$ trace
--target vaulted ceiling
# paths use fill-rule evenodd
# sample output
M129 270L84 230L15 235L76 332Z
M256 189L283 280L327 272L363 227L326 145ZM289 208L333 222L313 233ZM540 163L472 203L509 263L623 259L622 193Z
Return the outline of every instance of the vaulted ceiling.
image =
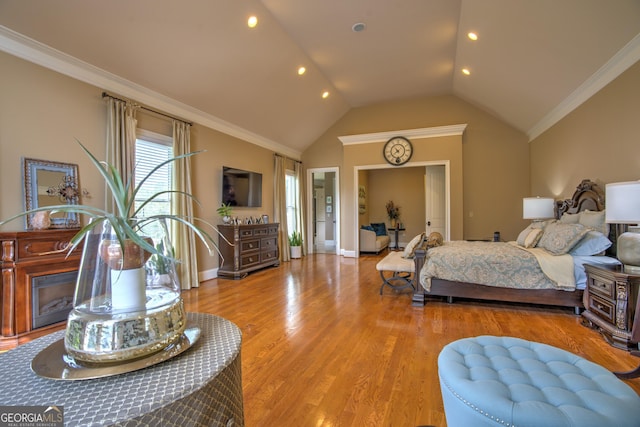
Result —
M180 0L0 0L0 50L26 59L151 106L270 148L297 156L351 108L393 100L451 93L489 112L534 138L640 58L640 0ZM253 15L259 19L256 28L247 27L247 19ZM471 30L479 36L475 42L466 37ZM355 23L365 24L362 32L352 30ZM300 66L307 68L303 76L297 75ZM469 68L470 75L462 75L461 68Z

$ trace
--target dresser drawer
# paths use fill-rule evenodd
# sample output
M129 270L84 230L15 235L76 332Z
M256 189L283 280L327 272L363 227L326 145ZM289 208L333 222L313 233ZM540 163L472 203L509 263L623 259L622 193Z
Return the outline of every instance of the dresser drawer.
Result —
M248 252L256 251L260 249L260 240L258 239L254 239L250 240L242 240L240 243L240 248L241 254L245 254L243 253Z
M241 254L240 259L240 268L245 268L260 263L260 255L259 251L251 254Z
M277 237L271 237L267 238L263 238L261 241L261 248L263 251L270 250L277 248Z
M239 235L241 239L253 237L254 235L254 230L251 228L241 228L239 231Z
M603 278L598 275L590 275L588 281L589 293L596 294L603 297L607 299L614 300L615 298L615 285L612 280Z
M277 247L267 251L262 252L261 255L261 260L262 262L266 262L271 261L277 259L278 255Z
M590 294L588 304L589 305L588 309L595 314L610 323L615 323L615 305L610 301L601 298L596 295Z

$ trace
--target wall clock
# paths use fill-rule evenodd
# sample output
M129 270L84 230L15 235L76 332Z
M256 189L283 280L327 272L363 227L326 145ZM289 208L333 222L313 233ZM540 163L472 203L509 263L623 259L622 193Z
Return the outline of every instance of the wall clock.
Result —
M403 165L409 161L413 153L413 148L411 143L407 138L400 136L396 136L389 139L384 146L383 153L385 160L389 163L395 166Z

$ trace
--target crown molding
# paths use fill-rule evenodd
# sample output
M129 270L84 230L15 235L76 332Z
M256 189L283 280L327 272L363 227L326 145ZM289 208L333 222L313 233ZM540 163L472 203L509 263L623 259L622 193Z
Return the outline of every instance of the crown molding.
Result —
M638 34L598 70L563 101L546 115L527 132L530 142L539 136L558 122L616 78L634 64L640 60L640 34Z
M218 131L231 136L279 153L295 159L300 159L301 152L266 138L212 115L192 107L101 69L67 54L14 31L0 24L0 50L12 55L44 67L83 82L154 108L167 113Z
M468 124L453 125L425 128L402 130L343 136L338 137L343 145L348 145L363 144L387 141L394 136L401 136L415 139L439 137L462 135Z

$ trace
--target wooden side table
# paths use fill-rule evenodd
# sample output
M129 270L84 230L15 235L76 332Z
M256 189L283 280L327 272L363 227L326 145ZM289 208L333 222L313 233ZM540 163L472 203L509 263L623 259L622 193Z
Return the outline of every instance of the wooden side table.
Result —
M607 341L615 347L627 350L637 348L637 343L632 338L632 330L640 285L640 275L625 273L622 266L600 266L585 264L585 268L587 276L587 285L585 289L583 299L586 310L582 314L583 324L599 330Z
M404 231L405 229L403 226L402 229L399 225L395 225L397 226L393 229L394 231L395 240L394 245L394 250L398 250L402 249L399 247L399 233L400 231Z

